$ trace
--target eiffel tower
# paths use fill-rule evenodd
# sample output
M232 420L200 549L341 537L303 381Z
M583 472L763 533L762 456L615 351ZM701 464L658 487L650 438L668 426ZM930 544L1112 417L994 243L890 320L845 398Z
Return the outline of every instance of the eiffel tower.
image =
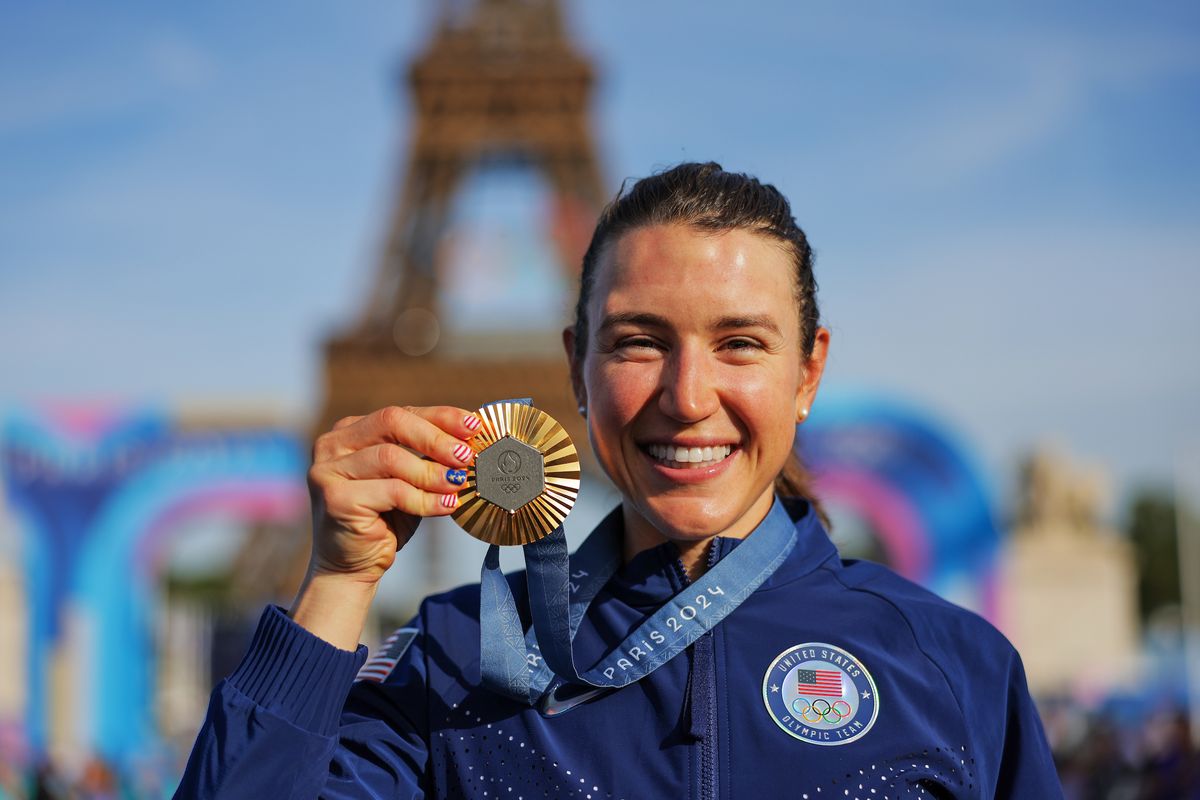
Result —
M444 242L455 198L471 175L498 165L530 169L544 179L553 200L552 243L568 287L577 286L579 266L595 217L605 198L587 113L594 79L593 68L568 42L558 0L441 0L429 46L411 64L406 75L414 112L405 174L371 292L357 320L324 343L324 401L313 436L330 429L337 419L391 405L453 404L472 409L491 399L531 396L581 443L586 434L570 389L566 361L558 342L558 330L569 320L548 318L534 348L529 337L505 347L505 331L474 338L491 346L480 348L452 347L442 318L446 287L443 277Z

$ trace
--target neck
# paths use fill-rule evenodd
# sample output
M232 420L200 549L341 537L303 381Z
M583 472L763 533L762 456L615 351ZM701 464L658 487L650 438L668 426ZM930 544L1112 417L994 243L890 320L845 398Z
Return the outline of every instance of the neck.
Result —
M637 521L630 519L630 513L625 511L625 533L623 549L623 562L627 563L639 553L668 542L675 545L679 553L679 558L690 580L694 582L707 571L707 557L708 549L715 535L696 540L681 541L668 539L638 516Z
M628 502L623 503L622 511L624 527L623 559L626 564L639 553L669 541L675 545L679 553L679 557L690 581L695 581L707 571L707 555L713 539L718 535L730 538L745 539L767 515L775 498L772 491L765 494L750 507L735 524L724 530L697 538L686 538L665 535Z
M712 537L704 540L695 542L674 542L679 552L679 558L688 576L690 582L694 582L702 576L708 569L708 553L713 544Z

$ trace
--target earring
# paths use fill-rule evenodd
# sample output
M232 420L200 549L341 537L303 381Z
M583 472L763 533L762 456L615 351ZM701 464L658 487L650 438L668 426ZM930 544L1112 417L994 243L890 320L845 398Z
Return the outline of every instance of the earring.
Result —
M797 422L802 424L809 414L809 407L804 407L799 410L797 417Z
M586 417L587 415L587 411L586 406L582 405L578 405L578 411L580 415Z

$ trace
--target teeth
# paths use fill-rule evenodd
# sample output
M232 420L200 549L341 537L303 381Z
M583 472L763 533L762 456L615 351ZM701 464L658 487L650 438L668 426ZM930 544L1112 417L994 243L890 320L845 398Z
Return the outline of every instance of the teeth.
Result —
M729 456L732 451L732 445L720 445L713 447L695 447L689 448L658 444L651 444L647 448L652 457L668 464L690 464L705 465L717 462Z

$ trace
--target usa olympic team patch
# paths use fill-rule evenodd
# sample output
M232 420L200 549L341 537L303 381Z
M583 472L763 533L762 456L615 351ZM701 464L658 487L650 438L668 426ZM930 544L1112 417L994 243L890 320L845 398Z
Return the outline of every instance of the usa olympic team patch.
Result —
M878 714L878 699L874 680L859 660L844 649L825 643L806 643L791 647L777 656L766 671L763 683L763 700L772 719L788 734L805 742L826 746L847 744L864 736L874 724Z

